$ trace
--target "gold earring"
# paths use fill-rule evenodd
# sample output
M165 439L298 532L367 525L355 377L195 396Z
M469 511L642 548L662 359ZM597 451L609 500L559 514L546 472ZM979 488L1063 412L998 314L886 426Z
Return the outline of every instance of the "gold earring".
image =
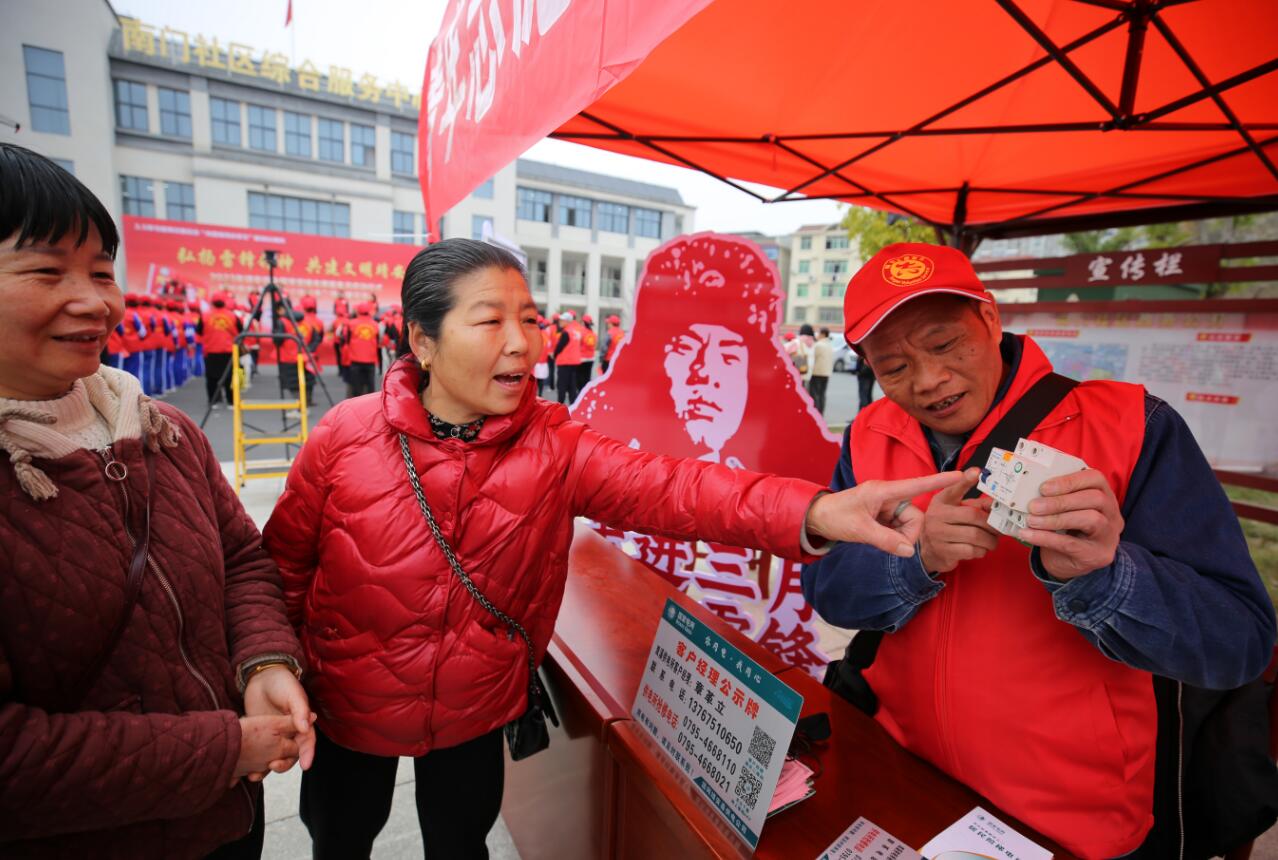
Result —
M430 362L426 359L422 359L420 363L423 372L428 372L430 368Z

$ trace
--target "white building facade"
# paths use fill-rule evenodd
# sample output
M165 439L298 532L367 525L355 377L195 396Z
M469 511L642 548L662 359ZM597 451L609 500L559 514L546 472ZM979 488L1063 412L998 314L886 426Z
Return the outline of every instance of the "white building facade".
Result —
M863 262L855 241L849 238L847 229L837 224L803 225L790 239L790 272L786 324L794 328L806 322L816 329L827 327L834 331L840 331L843 323L843 298L850 278Z
M57 159L100 197L113 216L131 215L381 242L424 243L427 230L418 176L417 121L420 95L413 86L340 67L301 60L294 69L283 55L118 16L106 0L0 0L0 138ZM442 235L512 240L528 254L531 287L545 309L572 308L597 315L628 312L639 266L659 242L692 228L693 212L672 189L522 160L502 170L442 218ZM125 248L116 269L123 285Z

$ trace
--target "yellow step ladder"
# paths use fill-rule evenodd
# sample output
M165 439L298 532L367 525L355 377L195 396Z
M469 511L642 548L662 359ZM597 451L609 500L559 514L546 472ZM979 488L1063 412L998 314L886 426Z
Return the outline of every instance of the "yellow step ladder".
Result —
M285 401L245 401L242 396L243 372L239 361L240 355L239 346L235 343L232 350L232 381L235 489L238 494L249 480L286 477L293 460L284 458L248 461L246 454L249 447L264 444L291 444L300 447L308 437L308 410L304 356L299 352L297 361L298 399ZM277 411L298 410L300 417L298 431L295 435L245 436L242 414L247 411Z

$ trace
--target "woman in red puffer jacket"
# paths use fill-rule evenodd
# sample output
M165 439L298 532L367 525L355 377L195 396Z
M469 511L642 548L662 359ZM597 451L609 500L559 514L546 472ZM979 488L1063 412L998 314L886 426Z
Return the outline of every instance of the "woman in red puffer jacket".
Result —
M285 580L285 601L309 662L308 691L318 716L315 762L303 777L301 814L314 840L314 857L366 857L389 812L398 756L415 756L418 811L427 857L487 857L484 838L499 813L503 776L501 728L526 710L529 686L527 646L468 594L426 525L400 448L403 444L444 539L482 594L526 629L538 664L548 644L563 592L574 517L582 514L623 529L752 546L792 559L818 556L827 540L859 540L909 556L921 513L899 502L955 481L957 473L894 483L864 484L844 493L828 494L819 485L633 450L570 419L565 407L539 400L530 379L541 348L536 309L518 262L502 248L456 238L429 246L407 268L402 293L406 331L381 393L345 401L321 420L295 463L263 537Z

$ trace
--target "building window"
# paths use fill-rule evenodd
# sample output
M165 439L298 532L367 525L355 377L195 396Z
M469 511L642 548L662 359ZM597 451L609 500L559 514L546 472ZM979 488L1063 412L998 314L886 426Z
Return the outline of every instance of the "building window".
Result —
M249 227L348 238L350 234L350 204L288 197L258 192L248 192L249 214Z
M70 160L66 159L52 158L51 160L55 162L59 166L73 176L75 175L74 163Z
M391 131L391 173L408 176L415 175L414 136L409 133Z
M810 236L800 237L800 250L811 250L811 241L812 241Z
M165 193L166 217L170 220L196 222L194 189L192 184L172 182L165 182Z
M810 272L811 260L800 260L798 263L798 274L806 274Z
M534 258L530 256L528 263L529 284L532 291L544 293L547 289L548 279L548 260L543 257Z
M570 263L565 260L561 281L561 290L564 294L575 295L585 295L587 286L587 274L585 261Z
M807 298L809 294L809 286L806 284L798 284L796 287L796 297L803 298Z
M840 297L844 288L842 282L836 281L821 284L821 296L824 298L833 298Z
M837 275L846 273L848 265L848 261L844 260L826 260L823 267L824 273L830 275Z
M493 227L493 220L491 216L477 215L472 215L472 234L471 238L475 240L481 240L485 239L485 225L487 228L488 235L492 236L494 232Z
M775 262L779 257L779 249L775 246L769 246L763 249L766 257Z
M122 175L120 179L122 193L124 214L151 217L155 216L153 185L151 180L143 178Z
M190 107L190 97L187 91L170 89L161 87L158 91L161 133L165 135L190 139L192 135L192 127Z
M276 111L272 108L249 104L248 109L248 120L249 142L250 148L264 151L273 152L277 151L276 138Z
M825 242L825 247L827 250L840 249L845 249L849 248L849 237L846 235L831 235L826 237Z
M622 294L622 268L621 264L604 263L602 267L601 276L601 296L609 298L620 298Z
M807 321L807 308L804 306L793 306L791 312L792 317L792 322L797 323L802 323Z
M656 238L661 238L661 213L656 210L641 208L634 209L636 235L643 237Z
M841 308L835 307L823 307L818 309L818 322L823 323L841 323L843 318L843 313Z
M517 218L525 220L550 223L553 198L550 192L522 187L517 189Z
M565 195L561 195L559 199L559 221L561 225L587 228L591 227L591 218L592 200L585 198Z
M471 193L473 197L485 199L493 199L495 188L494 178L491 177L480 185Z
M311 157L312 116L285 111L284 115L285 123L285 150L287 154L307 158Z
M148 131L148 122L146 88L144 84L123 80L115 80L116 127L144 132Z
M70 130L64 59L61 52L23 45L31 123L33 131L68 135Z
M345 161L345 137L344 122L320 117L318 124L318 144L319 158L326 161L341 163Z
M371 126L353 123L350 125L351 147L351 163L356 166L375 167L375 129Z
M607 232L629 233L629 207L620 204L600 202L598 208L599 229Z
M242 146L241 133L241 106L240 102L213 97L210 101L210 107L212 139L215 144L225 145L238 147Z
M393 242L399 244L415 244L417 236L416 231L417 219L415 213L397 210L393 212Z

